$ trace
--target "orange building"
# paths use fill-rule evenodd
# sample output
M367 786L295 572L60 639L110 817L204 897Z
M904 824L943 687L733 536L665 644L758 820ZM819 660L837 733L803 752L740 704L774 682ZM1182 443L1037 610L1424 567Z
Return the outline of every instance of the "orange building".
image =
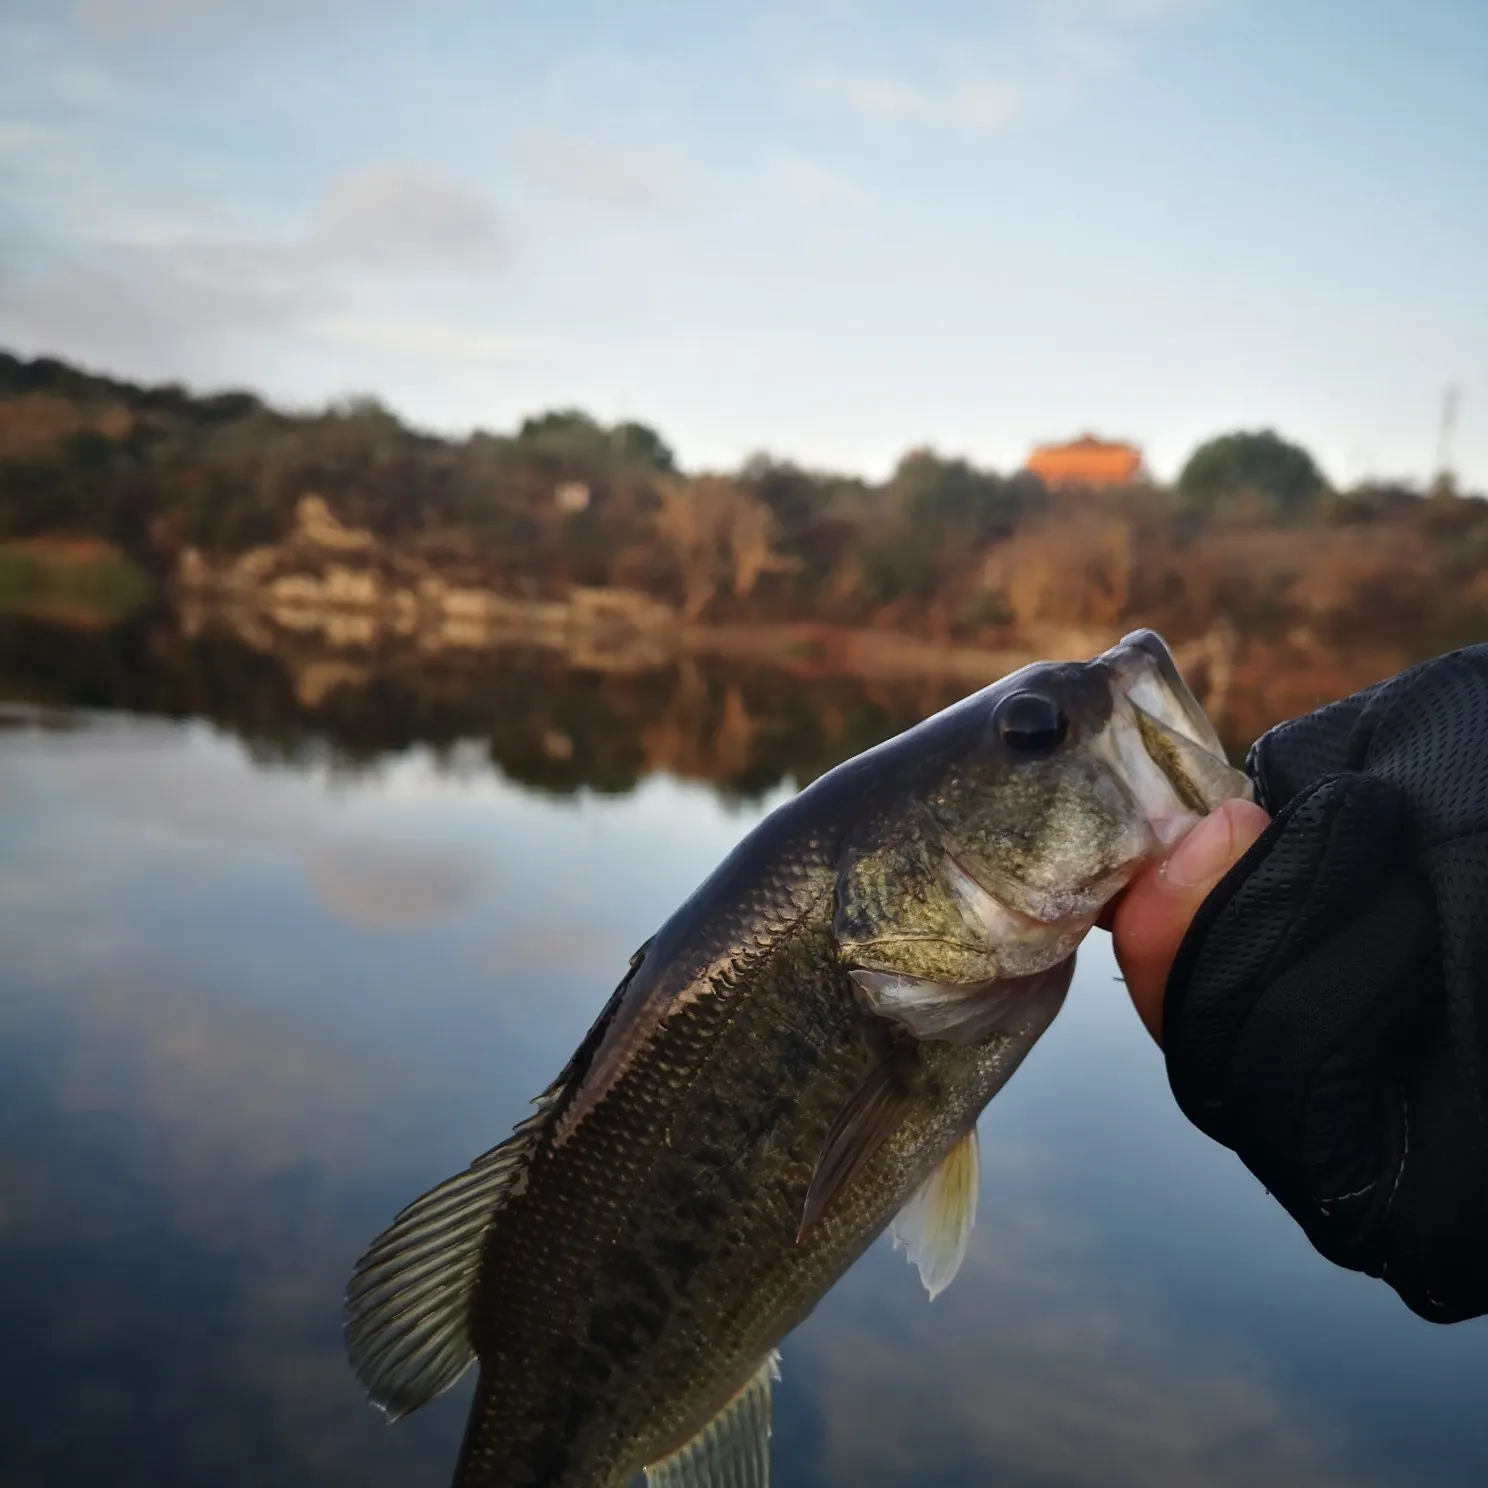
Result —
M1107 442L1087 433L1069 443L1037 445L1028 459L1027 469L1038 476L1050 487L1122 485L1133 481L1142 471L1142 452L1132 444L1117 441Z

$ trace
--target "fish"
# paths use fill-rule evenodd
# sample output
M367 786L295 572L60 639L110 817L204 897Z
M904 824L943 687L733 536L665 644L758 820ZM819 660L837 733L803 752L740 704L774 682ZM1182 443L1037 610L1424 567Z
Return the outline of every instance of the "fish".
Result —
M403 1210L358 1261L343 1316L351 1364L374 1403L395 1420L447 1389L475 1362L480 1370L453 1477L454 1488L620 1488L644 1472L652 1488L767 1488L771 1399L781 1343L886 1228L934 1298L952 1282L972 1236L978 1190L977 1119L1061 1010L1082 939L1133 875L1224 800L1251 794L1159 635L1140 630L1088 662L1033 663L822 775L758 824L640 949L578 1049L508 1138Z

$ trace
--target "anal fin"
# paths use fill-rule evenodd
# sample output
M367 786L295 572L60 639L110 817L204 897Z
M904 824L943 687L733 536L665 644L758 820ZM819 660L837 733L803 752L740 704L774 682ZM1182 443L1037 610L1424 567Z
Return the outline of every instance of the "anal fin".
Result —
M647 1488L768 1488L770 1476L771 1397L773 1381L779 1378L779 1353L773 1349L749 1381L697 1435L668 1457L646 1467Z
M957 1142L930 1175L926 1178L894 1219L891 1229L894 1246L905 1250L910 1261L914 1263L932 1300L952 1282L964 1258L975 1222L979 1180L979 1153L976 1127L972 1126Z

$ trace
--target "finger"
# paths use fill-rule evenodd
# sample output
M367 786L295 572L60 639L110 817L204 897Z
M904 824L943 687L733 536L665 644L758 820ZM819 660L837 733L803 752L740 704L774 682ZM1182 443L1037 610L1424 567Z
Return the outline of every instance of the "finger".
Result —
M1171 965L1189 925L1205 897L1267 827L1269 818L1263 809L1245 800L1231 800L1221 805L1194 828L1165 859L1151 867L1130 885L1113 915L1111 928L1116 957L1137 1011L1154 1040L1161 1044L1163 994Z

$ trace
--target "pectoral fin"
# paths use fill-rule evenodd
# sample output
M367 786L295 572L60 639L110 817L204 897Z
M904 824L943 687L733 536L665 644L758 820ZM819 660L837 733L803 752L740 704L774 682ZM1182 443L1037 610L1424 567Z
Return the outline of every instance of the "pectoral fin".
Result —
M779 1378L778 1353L773 1349L750 1380L706 1427L672 1455L645 1469L648 1488L768 1488L772 1382Z
M902 1042L872 1071L846 1103L828 1133L818 1157L805 1201L797 1240L803 1239L827 1207L852 1181L900 1123L912 1103L918 1085L919 1063L913 1047Z
M891 1229L894 1246L905 1250L908 1258L918 1268L922 1282L932 1300L952 1282L964 1258L975 1222L979 1180L979 1149L975 1125L966 1132L895 1217Z
M1053 995L1062 999L1074 970L1073 955L1052 968L1026 976L1002 977L979 983L956 983L932 981L896 973L858 969L850 973L877 1014L904 1027L913 1037L965 1046L997 1031L1014 1032L1027 1013Z

